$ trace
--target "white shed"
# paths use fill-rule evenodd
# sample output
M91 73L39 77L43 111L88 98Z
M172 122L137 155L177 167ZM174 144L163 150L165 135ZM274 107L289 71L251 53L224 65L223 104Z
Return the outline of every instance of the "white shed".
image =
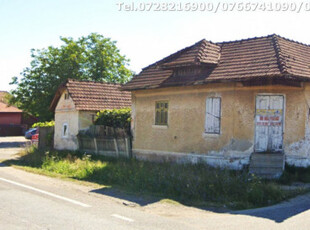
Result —
M50 109L55 112L55 122L54 145L54 149L65 150L63 149L72 150L78 150L78 141L76 136L80 130L88 128L94 121L96 113L105 109L117 109L131 106L131 96L130 92L120 91L120 84L96 82L92 81L81 81L69 79L61 85L58 89L51 104Z

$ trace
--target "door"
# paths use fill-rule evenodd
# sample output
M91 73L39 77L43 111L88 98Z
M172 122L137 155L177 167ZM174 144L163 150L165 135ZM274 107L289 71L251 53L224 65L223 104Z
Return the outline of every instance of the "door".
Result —
M256 97L256 104L255 127L255 152L277 152L282 151L283 147L283 119L284 97L282 96L264 95L260 95Z

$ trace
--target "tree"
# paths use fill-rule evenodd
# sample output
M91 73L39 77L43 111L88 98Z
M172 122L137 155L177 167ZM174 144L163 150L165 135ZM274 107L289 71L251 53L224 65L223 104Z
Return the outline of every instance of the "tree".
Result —
M59 47L50 46L43 49L31 49L31 56L32 60L29 67L25 68L21 74L21 78L13 77L11 84L17 85L16 89L12 91L13 97L9 102L13 104L18 104L20 109L39 117L40 121L45 121L53 119L53 114L48 109L51 102L59 85L69 78L81 80L90 80L106 82L123 83L127 82L131 77L133 73L127 68L129 61L126 57L121 55L116 45L116 42L99 34L93 33L86 37L82 37L77 39L60 37L64 44Z

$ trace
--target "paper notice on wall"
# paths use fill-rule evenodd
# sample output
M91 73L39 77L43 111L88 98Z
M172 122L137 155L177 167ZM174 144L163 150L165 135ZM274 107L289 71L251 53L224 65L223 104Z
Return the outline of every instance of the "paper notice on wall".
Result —
M281 126L282 124L282 110L278 109L279 110L273 109L258 109L256 112L256 117L257 125L266 126Z

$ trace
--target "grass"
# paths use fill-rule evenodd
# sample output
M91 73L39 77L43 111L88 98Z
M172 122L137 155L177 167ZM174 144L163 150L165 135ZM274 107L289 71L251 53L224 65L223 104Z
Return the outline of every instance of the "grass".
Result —
M79 152L65 151L54 151L50 150L42 151L32 147L22 153L19 160L12 161L8 162L30 171L50 176L75 179L94 183L107 186L117 187L136 194L149 194L161 197L175 200L184 204L199 206L203 206L210 203L221 206L225 206L234 209L241 209L259 207L274 204L289 198L297 194L304 193L305 190L286 191L282 190L280 185L274 181L266 181L245 172L224 170L212 168L204 164L186 164L156 163L140 161L132 159L115 159L104 157L86 155Z
M292 166L286 164L285 169L285 170L279 181L284 184L291 184L294 182L310 183L310 167L304 168Z

